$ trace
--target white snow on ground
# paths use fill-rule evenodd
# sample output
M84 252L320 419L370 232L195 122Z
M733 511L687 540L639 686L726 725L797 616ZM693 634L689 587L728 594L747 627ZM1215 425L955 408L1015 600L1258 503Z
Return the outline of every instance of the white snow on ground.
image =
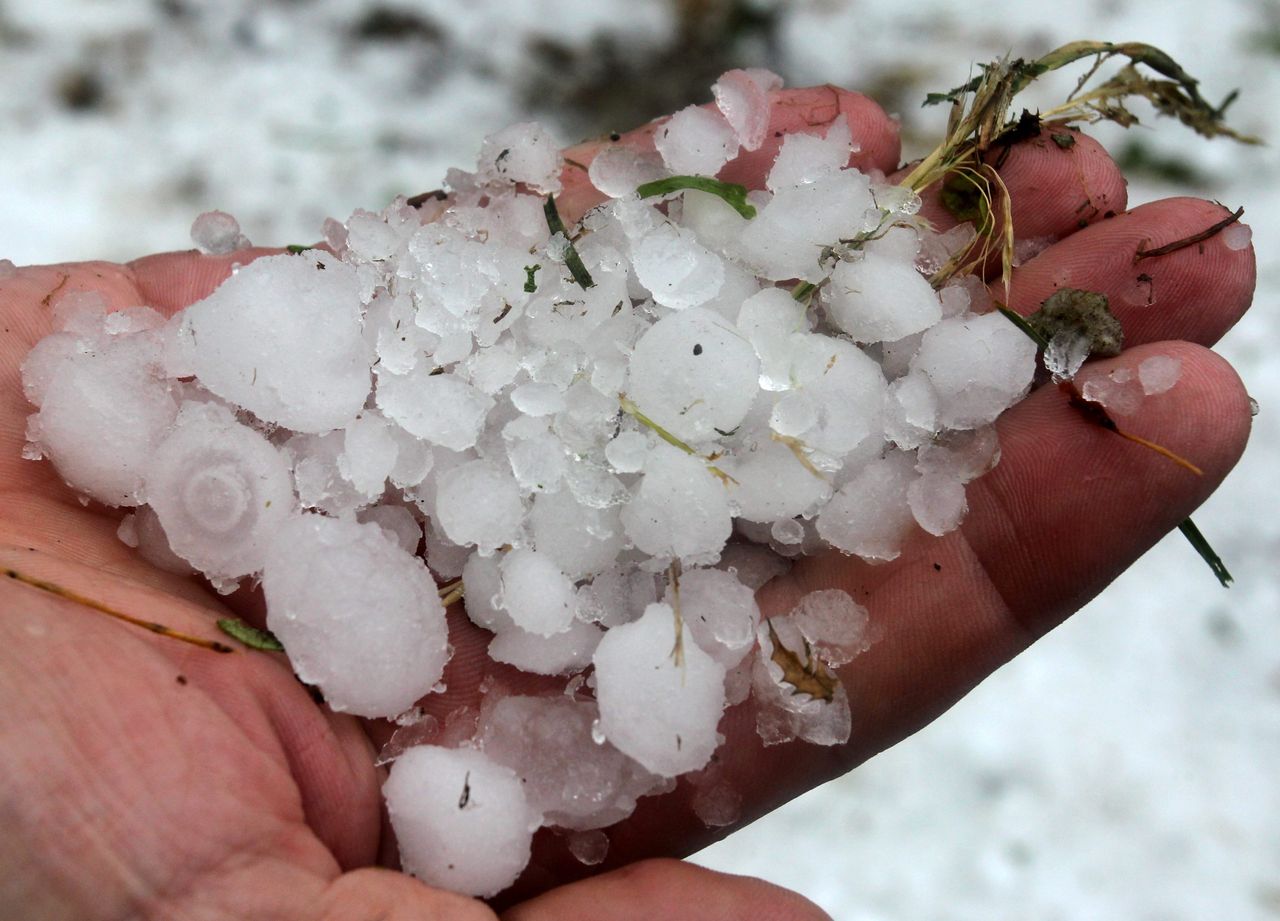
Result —
M695 858L710 867L758 875L802 891L842 921L1117 918L1168 921L1280 917L1280 577L1280 482L1273 470L1280 453L1280 159L1274 149L1204 143L1174 124L1136 134L1159 155L1184 158L1208 179L1199 194L1246 206L1260 260L1258 307L1221 345L1262 407L1245 460L1195 518L1236 575L1236 587L1224 592L1177 534L1166 539L1080 615L1000 672L927 730L842 779L813 792ZM416 5L430 26L399 42L356 41L349 36L360 6L331 0L290 3L0 0L0 257L22 262L131 257L153 250L187 248L192 217L214 207L234 213L256 243L308 242L318 237L321 219L435 187L449 165L470 164L482 136L519 119L522 50L530 39L556 37L577 48L610 28L636 45L663 40L673 28L666 6L608 0ZM1241 86L1232 121L1275 142L1270 116L1280 93L1280 8L1273 2L1076 4L1047 14L1016 0L977 4L811 1L783 6L771 64L795 84L825 80L878 90L902 116L915 154L946 113L915 108L924 91L961 83L973 64L1007 52L1029 57L1071 38L1142 39L1162 47L1200 78L1210 99ZM78 69L102 77L101 105L75 112L59 102L58 85ZM1130 186L1134 204L1180 191L1146 178Z

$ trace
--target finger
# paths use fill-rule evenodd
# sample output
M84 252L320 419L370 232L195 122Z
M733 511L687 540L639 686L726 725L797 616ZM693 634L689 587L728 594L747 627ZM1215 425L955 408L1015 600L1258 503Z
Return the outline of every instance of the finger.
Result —
M1124 331L1126 345L1179 339L1210 346L1237 322L1251 303L1256 277L1256 260L1252 245L1232 250L1225 232L1162 256L1137 259L1137 253L1196 235L1227 217L1229 211L1220 205L1194 198L1173 198L1146 204L1083 230L1054 245L1013 271L1009 305L1023 315L1032 312L1058 288L1071 287L1105 294Z
M845 116L858 149L850 158L849 164L864 171L877 170L887 173L896 167L900 151L899 127L875 102L865 96L829 85L776 91L769 94L770 120L766 137L760 148L754 151L744 151L725 165L717 175L725 181L743 184L750 188L761 188L786 135L793 133L823 133L840 114ZM606 198L591 185L585 170L570 164L562 175L563 190L556 198L564 220L571 222ZM587 166L601 150L615 144L639 150L654 150L654 134L668 119L664 117L620 136L618 140L594 139L567 149L563 155L575 164Z
M1006 201L1010 206L1015 240L1029 242L1057 241L1085 227L1125 211L1128 190L1122 172L1101 144L1081 132L1059 127L1045 127L1034 137L991 150L985 161L996 167L1008 195L996 191L994 228L1001 228ZM941 182L922 193L922 213L938 230L947 230L961 221L943 202Z
M649 921L660 918L675 918L684 921L830 921L830 916L800 895L754 878L729 875L674 860L649 860L580 882L557 888L501 913L502 921L595 921L604 917L614 921Z
M332 881L316 901L303 907L306 912L287 916L311 918L317 921L348 921L352 919L378 919L382 921L483 921L497 921L496 915L480 901L457 894L432 888L407 875L389 870L367 868L347 873Z
M210 295L236 268L263 256L280 254L285 251L280 248L253 247L225 255L206 255L194 250L150 255L131 262L127 267L132 273L139 293L146 303L165 314L171 314Z

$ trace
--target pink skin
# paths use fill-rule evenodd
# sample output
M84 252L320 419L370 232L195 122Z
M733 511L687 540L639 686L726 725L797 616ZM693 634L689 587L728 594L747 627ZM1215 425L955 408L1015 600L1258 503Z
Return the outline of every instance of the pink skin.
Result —
M1124 180L1097 145L1082 136L1070 150L1034 140L1016 147L1002 167L1019 235L1063 238L1013 273L1011 304L1026 313L1061 282L1109 293L1127 331L1129 350L1109 363L1131 367L1152 353L1181 357L1183 377L1170 392L1147 400L1129 428L1192 459L1206 471L1200 479L1085 422L1052 387L1038 391L1000 420L1003 461L970 490L971 511L960 532L912 542L897 562L874 567L834 554L808 559L759 595L766 614L785 612L807 590L840 586L868 607L881 640L840 674L856 704L852 742L835 750L796 744L762 748L749 704L732 709L722 724L729 781L744 794L744 823L859 763L932 720L995 668L1067 617L1205 499L1237 460L1249 433L1248 401L1234 371L1208 349L1247 309L1255 282L1252 250L1230 251L1218 239L1133 266L1133 250L1179 239L1219 219L1219 206L1178 198L1124 212ZM219 656L147 634L6 580L0 592L0 775L11 779L0 791L0 915L30 918L495 918L494 909L377 868L380 853L390 859L371 754L386 727L332 714L312 702L277 656L252 653ZM152 570L115 538L118 514L76 503L50 466L19 459L26 413L17 369L29 346L50 330L49 303L65 291L99 289L116 308L144 302L170 313L200 298L256 251L223 258L180 253L147 257L125 266L92 263L30 268L0 280L0 483L0 556L7 565L176 628L212 637L211 619L230 608L252 618L261 604L251 593L219 600L197 582ZM728 831L705 829L692 813L686 784L668 796L645 799L634 816L613 829L607 862L586 869L552 835L539 835L530 869L496 906L506 919L814 919L826 916L800 897L762 883L655 858L685 855ZM759 187L782 132L819 131L843 110L862 148L857 164L890 173L899 165L895 124L863 97L826 86L775 94L770 138L761 151L726 166L721 177ZM438 714L476 699L487 636L454 611L450 619L459 653L448 671L448 695L427 701ZM597 201L580 170L570 168L560 206L570 221ZM1157 302L1149 306L1124 301L1137 271L1150 275ZM574 147L569 156L586 163L606 140ZM628 135L626 143L651 144L652 124Z

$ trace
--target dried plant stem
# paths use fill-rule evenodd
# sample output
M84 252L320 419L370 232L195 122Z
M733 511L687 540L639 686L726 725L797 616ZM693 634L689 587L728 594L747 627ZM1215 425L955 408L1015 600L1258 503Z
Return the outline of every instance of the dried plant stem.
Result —
M219 653L231 653L235 651L232 647L215 640L211 640L177 631L163 624L135 617L107 606L102 603L65 588L55 583L30 576L12 568L4 568L4 576L13 580L104 614L112 618L162 636Z

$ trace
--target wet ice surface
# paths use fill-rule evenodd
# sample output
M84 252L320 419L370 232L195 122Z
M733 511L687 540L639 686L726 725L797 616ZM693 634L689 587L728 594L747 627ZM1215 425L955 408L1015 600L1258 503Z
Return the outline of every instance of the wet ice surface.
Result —
M1263 558L1270 524L1238 512L1265 500L1267 447L1276 443L1267 408L1277 400L1263 345L1275 337L1259 316L1233 331L1226 344L1263 407L1245 463L1256 460L1248 489L1229 479L1226 494L1197 517L1239 577L1227 618L1217 613L1218 588L1203 582L1179 543L1164 544L1083 618L1052 635L910 745L882 756L852 776L720 845L724 869L758 873L801 888L840 918L872 908L884 917L910 917L936 911L939 892L948 891L948 910L957 918L988 917L1018 894L1047 913L1136 914L1158 902L1166 917L1182 919L1220 912L1246 917L1276 884L1260 865L1276 810L1265 779L1249 768L1275 744L1257 689L1268 687L1269 614L1275 604ZM224 153L210 173L211 203L244 217L254 240L308 240L324 211L377 202L388 186L414 190L468 153L478 112L501 110L506 101L481 101L435 150L413 156L412 171L329 169L351 155L346 142L325 153L269 153L272 144L295 144L293 130L261 129L261 140ZM24 220L3 255L48 261L110 251L122 256L181 246L194 208L146 193L119 198L119 182L94 182L90 163L69 171L47 156L50 183L31 170L18 198L59 203L56 220ZM1083 21L1078 10L1055 24L1059 41L1085 34L1138 34L1168 49L1210 86L1255 85L1268 71L1238 75L1258 54L1208 55L1241 35L1243 8L1229 7L1211 21L1139 4L1117 19ZM920 92L954 84L971 62L1017 48L1029 14L996 3L930 45L936 76L919 85ZM808 74L849 82L849 67L874 69L893 41L852 62L834 40L847 13L836 9L787 13L786 46L801 43ZM107 115L53 117L34 129L42 152L83 147L86 136L118 152L121 143L106 134L129 115L125 106ZM224 91L245 130L256 131L244 100L273 96L244 90L261 70L243 69L230 80L198 80L215 110ZM134 191L166 182L200 154L160 158L155 147L128 156L140 166ZM1263 185L1213 193L1248 204L1258 241L1275 238ZM1162 129L1157 138L1216 172L1234 150L1202 147ZM391 92L335 100L337 115L386 107L393 123L403 122ZM862 830L806 857L807 831L839 823ZM164 84L183 94L199 55L166 66ZM794 860L779 860L775 849L752 850L753 835L791 841ZM903 28L890 9L863 3L858 11L891 30ZM6 8L27 29L45 30L48 10L32 17L19 2ZM448 92L432 98L482 97L478 86L447 79ZM298 187L267 194L255 174L286 177ZM1187 758L1185 737L1203 742L1192 771L1170 772ZM1252 102L1275 95L1247 89L1233 113L1249 120ZM1164 855L1173 848L1184 871L1171 885ZM1131 189L1131 201L1177 191L1148 185ZM376 173L376 186L353 192L348 178ZM871 884L849 871L871 861L879 871ZM57 25L67 43L86 25L68 20ZM122 205L134 215L131 234L118 234ZM325 189L326 202L317 206L301 189ZM113 202L94 206L96 189L112 189ZM1172 595L1186 616L1170 619L1166 600ZM1076 883L1080 873L1100 882L1086 894ZM261 34L265 14L253 14L246 28ZM369 60L344 62L359 80ZM310 19L303 9L291 14L306 35ZM221 17L194 26L202 34L227 21ZM1114 765L1104 783L1097 782L1099 763ZM1104 821L1117 832L1103 840L1095 830ZM1118 800L1132 806L1119 816L1107 805ZM269 157L290 157L288 169L276 169ZM1206 830L1230 828L1231 844ZM1193 660L1191 674L1166 664ZM310 42L318 60L328 39ZM926 884L906 886L913 874L925 874ZM296 86L326 84L293 75ZM1262 259L1264 287L1275 273ZM174 44L158 33L157 52ZM1127 650L1122 662L1105 650ZM1222 42L1205 42L1206 29ZM839 72L821 70L839 60Z

